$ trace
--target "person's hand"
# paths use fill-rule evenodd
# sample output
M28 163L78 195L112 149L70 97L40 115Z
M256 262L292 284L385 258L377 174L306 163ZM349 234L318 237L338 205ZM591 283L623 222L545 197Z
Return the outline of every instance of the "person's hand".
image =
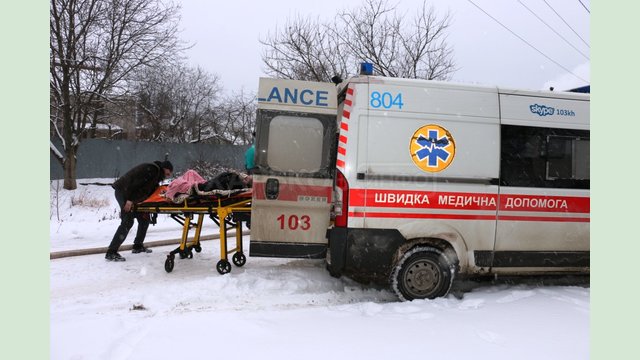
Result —
M123 208L124 212L130 212L132 208L133 204L132 201L128 200L127 200Z

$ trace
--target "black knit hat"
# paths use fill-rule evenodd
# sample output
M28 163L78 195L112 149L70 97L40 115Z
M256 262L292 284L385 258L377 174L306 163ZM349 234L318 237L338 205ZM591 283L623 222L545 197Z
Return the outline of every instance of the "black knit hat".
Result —
M173 166L171 162L167 160L160 163L161 168L167 169L173 172Z

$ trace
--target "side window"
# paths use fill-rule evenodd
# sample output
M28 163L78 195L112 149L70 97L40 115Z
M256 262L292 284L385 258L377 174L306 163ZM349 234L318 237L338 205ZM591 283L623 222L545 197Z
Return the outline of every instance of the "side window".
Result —
M566 188L589 189L590 173L589 130L580 130L502 125L501 130L501 144L500 185L505 186L555 188Z
M547 139L547 147L546 180L570 179L577 180L589 180L589 154L589 139L583 139L579 137L557 136L549 136Z

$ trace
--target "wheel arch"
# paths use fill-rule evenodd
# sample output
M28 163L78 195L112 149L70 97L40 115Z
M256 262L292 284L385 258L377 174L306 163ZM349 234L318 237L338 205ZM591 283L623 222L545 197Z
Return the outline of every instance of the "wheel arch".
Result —
M428 223L420 222L412 222L401 226L398 230L407 241L397 248L392 260L392 267L394 267L402 256L416 246L420 246L425 245L434 247L444 252L456 265L456 272L463 272L469 267L468 251L468 247L465 240L458 230L452 226L441 222L429 221Z

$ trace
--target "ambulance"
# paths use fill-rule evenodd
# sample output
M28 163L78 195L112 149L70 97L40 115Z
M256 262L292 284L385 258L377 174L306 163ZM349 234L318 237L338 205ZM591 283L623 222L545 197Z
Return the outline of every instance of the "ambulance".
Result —
M250 256L324 259L332 276L346 276L360 282L388 285L402 301L446 296L455 280L483 276L589 274L590 262L590 199L589 94L568 92L519 90L434 81L359 75L338 84L262 78L259 84L256 136L256 167L254 171L250 245Z

